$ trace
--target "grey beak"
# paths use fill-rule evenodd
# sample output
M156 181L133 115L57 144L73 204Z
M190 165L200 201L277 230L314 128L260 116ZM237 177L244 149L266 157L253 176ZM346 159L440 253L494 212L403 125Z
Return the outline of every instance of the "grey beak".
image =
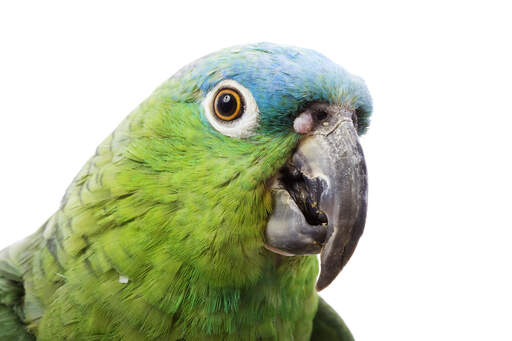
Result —
M316 286L318 291L322 290L334 280L352 255L364 228L367 208L367 175L364 157L352 119L354 113L334 105L317 103L308 108L313 117L320 117L319 112L324 119L315 121L315 126L308 135L303 138L294 154L277 178L273 190L274 210L266 229L266 247L271 251L285 255L299 255L320 253L321 263L321 270Z

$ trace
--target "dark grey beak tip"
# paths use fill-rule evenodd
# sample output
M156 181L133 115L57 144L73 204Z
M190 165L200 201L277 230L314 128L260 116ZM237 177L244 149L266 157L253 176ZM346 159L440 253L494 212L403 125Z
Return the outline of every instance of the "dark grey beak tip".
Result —
M331 248L332 242L325 247L331 249L330 253L325 251L324 252L325 248L321 251L321 271L316 284L316 290L320 291L324 289L331 284L341 271L348 260L344 254L344 249Z
M326 288L326 287L330 285L330 283L335 279L327 279L324 277L319 277L315 286L317 292L319 292Z

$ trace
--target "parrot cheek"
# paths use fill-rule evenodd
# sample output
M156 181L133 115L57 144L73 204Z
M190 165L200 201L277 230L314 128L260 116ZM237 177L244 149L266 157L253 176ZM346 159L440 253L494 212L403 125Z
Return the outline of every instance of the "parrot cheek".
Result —
M367 199L367 180L366 167L363 154L352 119L353 113L338 106L321 103L317 103L310 106L302 115L310 115L322 118L301 141L295 153L275 178L272 188L274 210L268 222L265 233L266 240L265 244L266 248L281 255L290 256L320 253L321 263L321 271L316 286L320 291L331 283L349 260L363 231L366 217Z

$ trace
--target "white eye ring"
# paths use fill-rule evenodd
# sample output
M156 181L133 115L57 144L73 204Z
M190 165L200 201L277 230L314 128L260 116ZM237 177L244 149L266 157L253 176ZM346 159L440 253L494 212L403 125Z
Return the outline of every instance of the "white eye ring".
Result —
M258 125L259 110L254 98L249 90L234 80L228 79L220 82L208 93L202 103L206 117L213 128L224 135L239 138L246 138L254 135L254 131ZM217 93L224 88L232 89L238 91L244 106L239 117L231 121L225 121L218 118L214 111L214 103Z

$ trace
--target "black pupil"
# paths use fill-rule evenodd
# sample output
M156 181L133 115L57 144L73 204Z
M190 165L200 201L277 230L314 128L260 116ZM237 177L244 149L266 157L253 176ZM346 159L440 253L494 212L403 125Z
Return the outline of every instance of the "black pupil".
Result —
M217 111L220 115L225 116L230 116L234 114L236 110L237 106L237 102L235 96L231 94L227 93L226 94L222 94L217 101L216 105Z

